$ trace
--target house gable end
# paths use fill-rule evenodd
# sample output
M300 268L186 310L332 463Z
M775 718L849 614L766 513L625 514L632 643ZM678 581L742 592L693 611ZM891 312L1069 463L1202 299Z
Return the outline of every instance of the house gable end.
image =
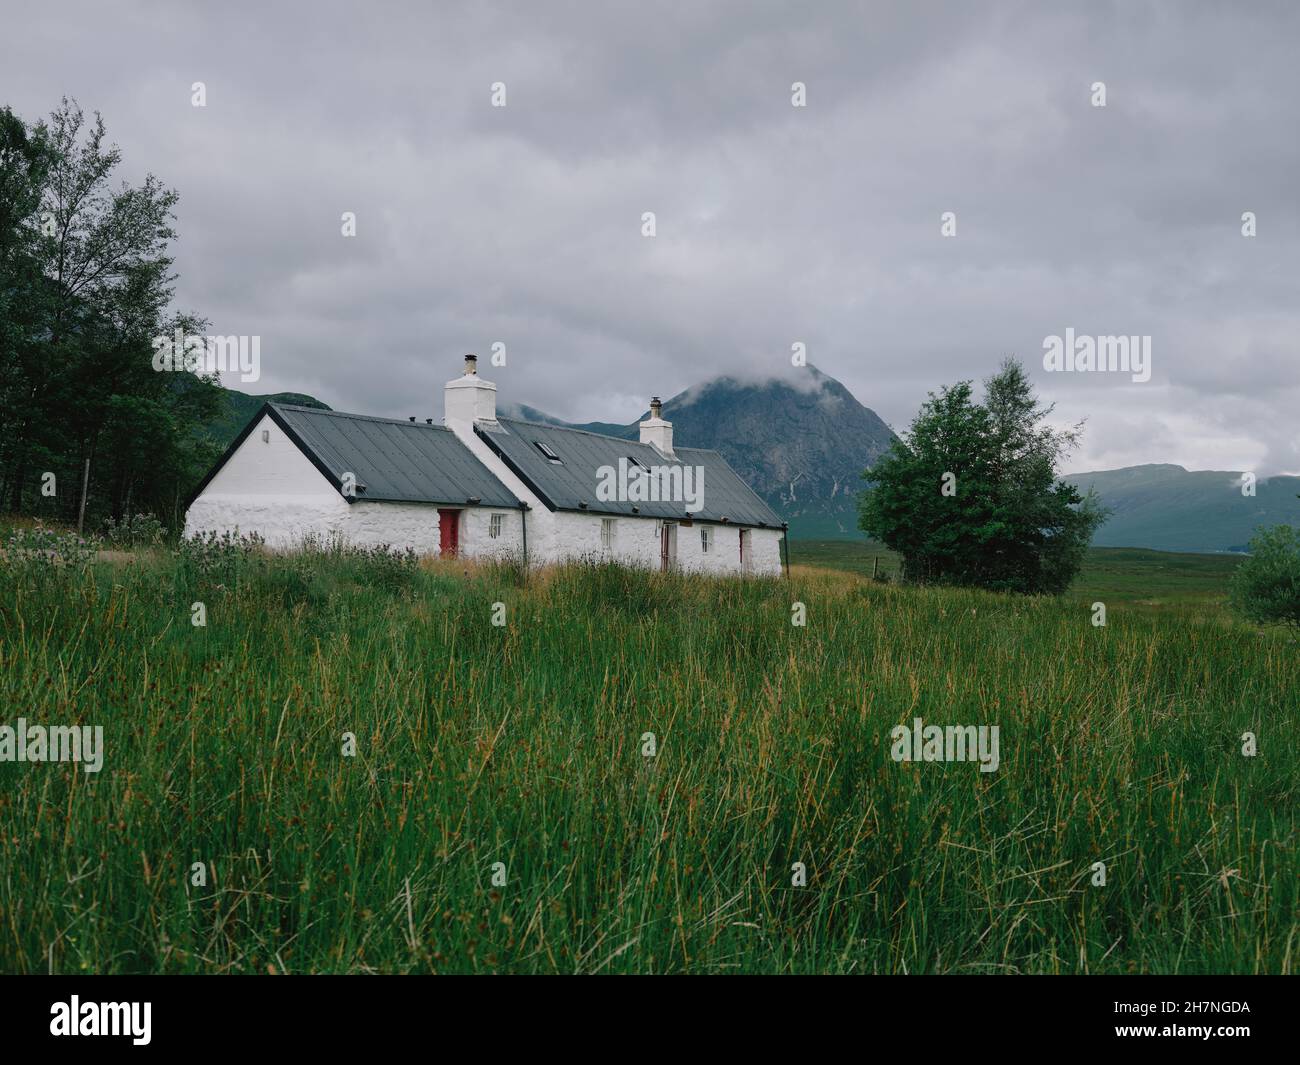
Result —
M249 496L270 495L327 497L345 501L340 484L325 470L291 430L277 418L275 410L268 405L252 419L205 478L190 500L187 509L206 493L215 496ZM269 438L264 442L261 435L265 432Z

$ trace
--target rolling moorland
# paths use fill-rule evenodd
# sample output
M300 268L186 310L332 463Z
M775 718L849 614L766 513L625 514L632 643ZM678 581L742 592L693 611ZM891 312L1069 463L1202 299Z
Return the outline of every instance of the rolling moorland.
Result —
M103 725L106 757L98 775L70 765L0 763L0 970L11 972L1293 972L1300 943L1296 816L1300 683L1295 643L1230 617L1222 592L1233 558L1094 551L1076 588L1058 600L878 583L862 575L879 548L796 544L791 580L707 580L580 565L539 574L341 551L272 558L231 547L139 550L60 564L10 551L0 564L0 682L10 719ZM929 723L1000 726L1000 768L986 775L976 763L899 763L890 758L890 729L919 716ZM1093 599L1108 601L1107 626L1090 623ZM1242 755L1243 732L1258 735L1258 754ZM206 604L206 626L191 625L193 603ZM807 606L806 626L792 625L794 602ZM792 884L794 863L805 865L807 886ZM492 625L493 603L505 604L504 626Z

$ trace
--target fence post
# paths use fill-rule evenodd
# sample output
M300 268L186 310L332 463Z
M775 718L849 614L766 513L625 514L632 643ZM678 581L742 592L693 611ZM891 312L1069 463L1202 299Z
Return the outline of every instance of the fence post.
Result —
M78 523L78 536L82 535L83 531L87 492L90 468L90 457L87 455L84 466L82 491L79 508Z

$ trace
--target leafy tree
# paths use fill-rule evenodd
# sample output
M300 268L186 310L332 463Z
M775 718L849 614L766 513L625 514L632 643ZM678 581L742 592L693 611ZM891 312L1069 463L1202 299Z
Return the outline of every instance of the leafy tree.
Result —
M1230 583L1230 600L1234 608L1246 618L1257 623L1273 623L1288 626L1295 637L1300 638L1300 531L1284 524L1257 531L1249 546L1250 554L1237 568Z
M871 483L861 500L859 524L866 532L902 554L904 578L913 581L957 584L1030 594L1063 592L1077 573L1092 535L1107 515L1092 492L1086 497L1056 477L1057 463L1077 445L1081 427L1059 431L1043 423L1053 408L1039 404L1021 364L1009 359L985 385L985 402L976 403L969 380L930 394L909 429L864 477Z
M90 471L88 510L92 525L105 514L120 518L133 508L167 514L174 524L181 495L198 477L211 449L203 444L199 428L219 410L224 398L214 380L152 370L153 339L178 327L197 333L205 323L170 310L174 279L170 251L177 194L149 174L140 185L113 187L112 176L122 159L118 147L108 144L101 116L89 123L77 103L65 99L48 121L29 128L6 108L0 115L0 333L0 502L14 510L41 513L71 521L78 520L85 469ZM48 499L35 490L43 472L56 474L57 495Z
M0 110L0 469L10 469L14 453L14 415L30 397L31 381L39 365L36 349L47 322L49 286L43 274L39 207L54 155L42 126L31 130L8 107Z

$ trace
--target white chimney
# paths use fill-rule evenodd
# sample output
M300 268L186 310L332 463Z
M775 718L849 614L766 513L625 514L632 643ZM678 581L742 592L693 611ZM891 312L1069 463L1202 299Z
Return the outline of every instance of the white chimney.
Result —
M658 396L651 399L649 418L639 424L640 443L653 445L659 452L667 457L674 457L673 444L673 430L672 423L662 419L662 405Z
M444 391L444 424L452 428L470 429L475 423L496 421L496 385L479 377L477 373L477 356L470 354L465 357L465 371L463 376L446 383Z

